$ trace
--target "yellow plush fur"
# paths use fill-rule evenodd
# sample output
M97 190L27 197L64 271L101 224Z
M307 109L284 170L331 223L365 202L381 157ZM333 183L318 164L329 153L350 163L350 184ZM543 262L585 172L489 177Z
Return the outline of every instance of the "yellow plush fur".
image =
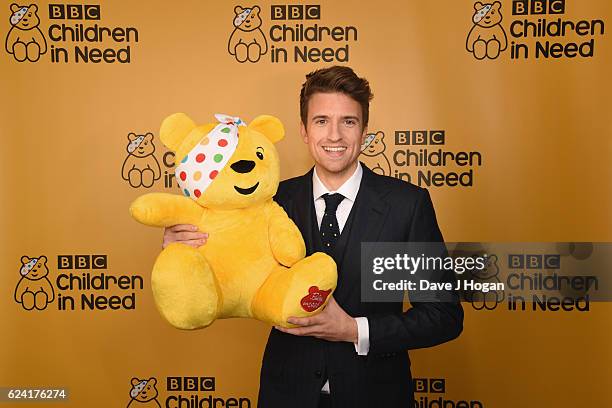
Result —
M152 286L155 302L160 312L173 326L183 329L195 329L208 326L217 318L250 317L285 327L292 327L286 320L291 316L302 317L318 313L329 300L337 282L336 266L332 258L320 252L305 258L305 245L300 232L281 207L272 200L278 186L280 174L278 156L274 143L285 137L282 123L275 117L263 115L258 117L247 126L240 126L238 146L227 164L198 199L163 193L146 194L136 199L130 207L130 214L138 221L149 226L166 227L178 224L193 224L209 235L207 242L197 249L181 243L170 244L158 256L152 271ZM167 147L176 152L177 164L216 124L197 126L186 114L178 113L165 118L160 131L160 138ZM313 291L324 294L318 298L325 301L316 310L307 311L302 302ZM249 160L257 163L251 172L243 173L234 172L229 165L240 160ZM253 193L246 195L238 193L234 187L246 188L260 183ZM255 155L263 148L263 159Z

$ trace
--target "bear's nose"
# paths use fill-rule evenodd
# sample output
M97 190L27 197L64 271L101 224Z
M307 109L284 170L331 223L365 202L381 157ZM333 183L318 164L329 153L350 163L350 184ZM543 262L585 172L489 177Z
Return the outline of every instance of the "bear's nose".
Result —
M254 161L246 160L241 160L234 163L230 166L232 170L233 170L238 173L247 173L251 171L255 166L255 162Z

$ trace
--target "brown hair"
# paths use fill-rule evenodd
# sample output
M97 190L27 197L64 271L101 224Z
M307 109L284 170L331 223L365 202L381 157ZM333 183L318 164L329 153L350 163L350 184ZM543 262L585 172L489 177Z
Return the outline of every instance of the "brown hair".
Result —
M362 109L363 127L368 126L369 114L369 103L373 97L368 81L364 78L360 78L356 74L350 67L342 66L333 66L328 68L319 69L306 75L306 81L303 83L300 94L300 114L302 123L306 126L308 111L308 102L311 96L316 93L326 93L339 92L347 95L360 104Z

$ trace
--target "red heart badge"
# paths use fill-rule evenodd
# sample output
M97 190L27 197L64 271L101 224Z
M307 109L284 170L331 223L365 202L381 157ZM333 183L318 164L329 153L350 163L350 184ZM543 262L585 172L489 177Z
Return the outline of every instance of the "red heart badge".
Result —
M321 307L331 292L331 290L321 290L316 286L311 286L309 289L309 294L302 298L300 303L303 309L308 312L312 312Z

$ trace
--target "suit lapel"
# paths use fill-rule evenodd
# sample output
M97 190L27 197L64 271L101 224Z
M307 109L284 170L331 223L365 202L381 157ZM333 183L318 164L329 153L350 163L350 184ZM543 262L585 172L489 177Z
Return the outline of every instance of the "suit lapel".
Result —
M363 176L360 188L352 211L355 211L349 236L343 258L344 265L347 257L354 257L361 252L361 242L372 242L377 241L389 210L388 204L381 199L381 192L378 191L374 173L362 163L363 171Z

